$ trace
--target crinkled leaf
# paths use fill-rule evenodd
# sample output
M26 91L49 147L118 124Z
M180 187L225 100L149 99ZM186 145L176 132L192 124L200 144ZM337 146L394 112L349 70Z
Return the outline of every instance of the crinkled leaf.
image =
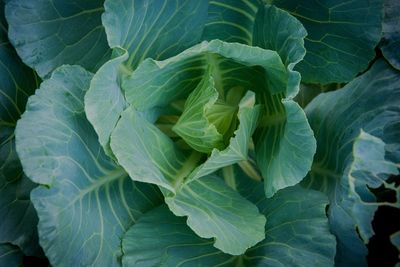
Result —
M92 71L94 71L106 61L110 55L110 51L108 47L105 32L101 22L101 15L104 10L103 5L104 0L81 1L77 0L67 1L45 0L11 0L7 2L5 14L9 24L9 35L11 42L24 62L29 66L35 69L41 77L45 77L56 68L64 64L78 64Z
M174 216L163 206L147 213L140 218L137 223L129 229L122 242L124 254L122 261L124 266L247 266L333 266L333 260L335 252L335 239L329 232L327 219L325 215L326 197L321 193L296 187L284 189L279 192L272 198L266 200L262 187L257 183L249 183L243 180L247 187L244 194L252 200L257 202L260 209L268 219L265 226L266 238L241 256L232 256L224 253L212 246L213 240L200 238L187 227L184 219Z
M167 136L132 107L129 107L123 112L111 137L111 147L118 161L127 171L132 179L138 181L156 184L171 191L175 191L175 189L190 170L185 170L185 163L190 164L191 158L187 158L175 145Z
M247 94L239 105L239 110L238 115L239 125L227 148L221 151L215 148L207 160L193 171L188 178L188 180L196 179L211 173L223 167L235 164L241 161L247 160L248 156L248 150L251 137L257 125L260 112L260 107L258 106L254 107L254 103L247 103L247 100L254 101L254 93L252 94Z
M148 1L138 0L124 0L120 1L106 0L104 5L105 11L102 20L107 33L107 38L110 46L113 47L119 46L125 48L129 53L129 59L127 65L134 69L144 58L165 59L175 55L199 42L202 31L207 14L208 1L174 0L173 1L167 0Z
M23 257L22 251L16 246L6 243L2 244L0 244L0 265L2 266L13 267L17 267L21 266Z
M383 0L370 0L348 1L341 2L333 1L329 1L320 2L316 0L304 0L300 1L282 0L274 0L268 1L279 7L286 10L298 19L303 24L309 34L305 39L305 45L307 53L303 61L298 64L296 68L301 74L304 82L325 84L335 82L347 82L354 78L358 73L366 69L375 55L374 49L381 37L381 29Z
M219 95L217 90L214 85L214 78L208 73L206 73L203 78L197 86L186 99L184 109L176 124L173 126L172 130L176 133L194 149L200 152L209 153L215 148L222 149L224 145L223 142L223 135L218 130L215 125L210 122L206 115L207 111L210 110L217 100Z
M96 266L100 265L111 266L119 266L120 248L120 240L126 229L134 223L141 214L159 204L161 195L151 186L132 182L126 173L105 155L95 132L85 116L83 99L93 75L78 66L63 66L54 72L49 80L44 81L35 95L29 98L26 111L17 125L16 132L17 150L27 176L34 181L49 185L34 189L31 195L32 201L38 213L40 242L51 264L55 266Z
M7 242L20 247L25 254L30 255L37 255L41 252L38 242L36 225L37 223L37 215L29 199L30 190L35 186L23 175L22 168L15 150L14 127L21 114L24 110L28 96L32 94L37 85L37 78L34 72L23 64L8 41L6 32L7 26L3 16L4 3L0 3L1 16L0 55L0 137L0 216L0 243Z
M265 217L259 213L257 207L231 188L226 185L218 176L206 176L196 180L184 184L174 196L170 194L166 196L165 200L172 212L178 216L188 216L187 225L199 236L205 238L215 238L214 246L226 253L234 255L240 255L247 249L264 239L264 235Z
M98 136L100 144L102 145L107 155L113 156L109 142L110 135L116 124L122 112L126 106L125 100L120 88L120 80L119 75L123 67L121 64L127 60L128 56L127 52L124 50L116 47L113 51L115 57L104 64L96 73L91 81L89 89L85 95L85 110L87 118L93 126Z
M382 29L383 34L380 48L384 56L394 68L400 69L400 2L396 0L384 0L384 16L383 20Z
M353 81L340 90L321 94L307 106L306 113L317 138L317 150L311 172L303 185L326 192L330 200L329 218L332 231L338 239L338 250L336 262L339 266L351 264L356 265L365 264L366 248L358 235L356 227L361 232L363 239L370 235L370 223L374 217L367 218L362 214L368 211L368 207L362 207L363 203L353 201L355 196L363 201L377 201L366 186L372 182L373 187L383 182L392 171L385 169L389 161L396 163L400 162L400 147L398 143L398 137L400 133L400 75L382 60L378 60L369 71ZM366 138L374 140L372 148L364 147L365 137L371 135L376 136ZM369 172L371 163L375 167L379 166L375 171ZM383 143L376 138L381 139L385 144L385 153L383 153ZM360 134L361 128L370 135ZM356 202L362 206L352 208ZM374 153L370 154L368 149L373 149ZM364 162L363 166L358 162Z

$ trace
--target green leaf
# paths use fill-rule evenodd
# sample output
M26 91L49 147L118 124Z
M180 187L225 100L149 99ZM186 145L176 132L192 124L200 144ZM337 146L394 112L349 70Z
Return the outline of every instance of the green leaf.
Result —
M215 238L214 246L226 253L234 255L240 255L247 249L265 238L264 231L265 221L265 217L259 214L257 207L252 203L240 196L240 194L229 187L217 176L206 176L183 185L175 195L170 194L166 196L165 200L172 212L178 216L188 216L187 225L199 236L205 238Z
M262 119L255 137L257 161L265 181L265 191L269 198L278 190L296 184L301 181L310 169L315 149L315 140L304 113L298 105L291 100L298 92L301 77L299 73L293 70L296 64L302 60L305 54L304 43L306 31L298 20L285 11L270 5L263 6L259 5L256 13L236 11L239 5L250 5L249 1L238 1L234 2L224 1L216 1L212 6L228 9L225 2L229 2L230 7L226 14L235 13L237 16L214 16L213 29L217 29L234 32L249 44L266 49L277 51L288 72L286 84L279 87L272 86L266 90L261 91L261 102L264 106ZM242 29L234 24L238 15L241 21L248 21L247 30ZM270 88L282 88L286 89L283 93ZM263 88L262 84L257 84L258 88ZM252 34L243 34L251 30ZM250 27L250 21L250 17L253 21ZM253 10L257 7L253 5ZM298 142L299 138L303 141ZM228 41L229 38L223 40ZM251 74L254 76L259 74Z
M230 266L235 258L218 250L212 246L213 241L209 239L205 239L198 236L187 226L184 218L175 216L170 211L167 206L163 205L144 214L133 227L131 227L125 235L122 241L123 254L122 261L122 265L126 267L141 266L145 267L154 266L225 266L224 265Z
M375 198L365 185L370 184L375 187L387 178L388 173L393 172L382 168L387 166L387 161L400 163L400 147L398 143L400 112L400 75L382 60L378 60L369 71L348 84L342 89L332 92L320 94L306 107L307 116L316 136L317 142L317 150L311 171L304 182L304 186L311 187L327 193L330 199L329 218L332 232L336 235L338 242L336 262L339 266L352 264L356 266L365 264L366 249L357 232L360 230L365 243L370 233L370 224L373 218L371 212L368 219L362 214L368 211L368 207L358 207L352 208L354 204L354 197L369 202L376 202ZM365 146L366 139L374 140L372 148ZM385 181L383 186L393 188L393 185ZM370 173L370 165L378 168ZM384 172L379 174L379 179L376 178L376 172ZM362 165L358 162L366 162L370 162ZM371 165L371 158L376 161ZM361 129L368 134L360 133ZM370 134L377 138L368 137ZM386 145L377 139L381 139ZM366 206L371 205L365 202Z
M252 44L254 22L257 12L260 6L260 1L256 0L214 0L209 2L208 13L208 17L203 31L202 40L210 41L214 39L219 39L228 42L236 42L244 44Z
M0 3L1 34L0 37L0 146L0 219L0 243L9 243L18 246L27 255L31 256L40 254L41 250L38 243L37 231L36 227L37 221L37 215L29 199L30 191L35 185L24 176L22 170L15 148L14 129L15 125L21 114L24 110L28 96L33 93L37 85L37 78L35 73L23 64L9 43L7 37L7 25L4 19L3 12L4 4ZM11 266L11 262L10 265L5 264L1 266Z
M361 130L359 136L354 140L353 147L353 160L347 170L347 179L352 205L351 210L355 221L357 225L358 232L365 243L368 243L370 238L374 235L371 220L379 206L386 205L391 205L400 209L400 199L395 203L379 203L374 194L368 188L377 188L383 184L390 190L396 192L396 199L400 194L400 187L386 181L390 175L398 175L399 171L394 163L385 160L385 144L382 140L367 133Z
M212 246L213 240L200 238L188 228L183 218L175 217L163 206L149 212L142 216L135 225L130 228L124 237L122 243L124 254L122 260L124 266L332 266L335 253L335 238L329 232L327 219L325 215L326 197L321 193L296 187L284 189L279 192L271 199L266 199L262 187L257 183L249 183L244 179L242 179L247 188L244 194L253 201L257 201L259 207L268 218L265 228L266 238L241 256L232 256L224 253Z
M306 52L304 46L304 38L306 37L307 33L303 25L294 17L285 11L270 5L266 5L260 8L255 19L252 45L267 49L273 50L277 52L290 73L287 85L286 86L286 97L292 98L296 96L299 90L299 85L301 78L300 74L292 69L304 58Z
M127 102L131 104L137 109L142 111L156 107L162 107L167 105L174 100L187 97L190 92L195 89L203 76L209 65L213 66L215 85L219 90L227 91L232 88L241 87L245 89L262 90L269 90L276 93L286 88L287 76L287 71L278 55L275 51L266 50L256 47L252 47L236 43L226 43L219 40L214 40L210 42L203 42L188 49L176 56L163 61L157 61L150 59L145 60L132 74L126 77L122 82L122 88L125 93ZM250 75L256 75L261 77L259 79L249 80ZM267 75L269 79L264 79ZM260 70L258 66L263 67Z
M129 107L123 112L111 137L111 147L120 165L123 166L133 180L138 181L156 184L164 188L174 192L176 187L179 186L183 179L191 169L186 170L186 166L192 166L192 159L185 156L168 137L132 107ZM194 159L194 164L198 161Z
M122 112L126 106L126 102L120 87L120 76L123 69L122 63L126 61L128 57L127 51L116 47L113 51L115 57L104 64L96 73L91 81L89 89L85 95L85 110L87 118L93 126L98 136L99 141L107 155L113 157L109 142L111 133L115 126Z
M284 100L281 104L277 104L276 101L266 101L267 104L272 102L272 108L264 116L257 130L255 139L257 163L264 179L265 192L267 197L271 197L279 190L299 183L307 174L312 164L313 156L316 150L316 143L313 132L308 123L305 113L297 103L292 100ZM278 110L274 110L274 104L278 106Z
M214 79L210 74L210 69L203 77L203 78L197 86L186 99L184 109L176 124L173 126L172 130L180 136L189 145L194 149L200 152L209 153L215 148L222 149L224 145L223 135L218 130L215 124L212 123L206 115L209 110L215 105L219 95L217 90L214 85Z
M380 47L384 57L385 57L394 68L400 70L400 29L399 25L400 17L400 2L395 0L384 0L384 16L383 20L382 29L383 34L381 43Z
M188 178L188 180L194 180L209 174L223 167L231 165L248 159L248 150L251 137L257 125L258 119L260 112L260 107L258 106L254 107L254 100L255 102L254 93L249 92L242 100L239 106L238 119L240 123L231 140L227 148L221 151L215 148L207 160L193 171Z
M104 4L105 10L103 17L103 24L106 30L108 42L111 47L119 46L125 48L129 53L129 59L127 65L133 69L145 58L165 59L175 55L199 42L207 15L208 1L201 1L179 0L170 1L166 0L159 1L125 0L120 1L106 0Z
M110 56L110 51L107 44L105 32L101 22L101 15L103 11L103 4L104 0L87 1L83 2L78 0L68 1L42 0L10 0L6 5L5 13L9 24L9 35L11 42L24 62L29 66L35 69L41 77L45 77L56 68L64 64L78 64L86 68L91 71L97 70Z
M347 82L351 80L359 73L365 70L375 55L374 49L381 37L383 0L333 1L303 0L299 1L283 0L273 0L267 1L287 11L298 19L303 24L309 34L305 39L305 46L307 53L304 60L295 67L302 74L302 81L310 83L319 83L324 84L336 82Z
M0 265L2 266L13 267L17 267L21 266L22 262L23 255L20 249L16 246L10 244L4 243L6 244L0 244Z
M39 217L39 232L40 242L52 266L119 266L120 248L120 240L125 231L138 219L141 214L159 204L161 194L151 186L133 182L124 171L105 155L95 132L85 116L83 100L93 75L78 66L63 66L54 71L50 79L43 82L40 89L29 99L26 111L17 125L16 132L17 150L27 176L33 181L48 185L35 188L30 195ZM40 127L36 126L40 121Z

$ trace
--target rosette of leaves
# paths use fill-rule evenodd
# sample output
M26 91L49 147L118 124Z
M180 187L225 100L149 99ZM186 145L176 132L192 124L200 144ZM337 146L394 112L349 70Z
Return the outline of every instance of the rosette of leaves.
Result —
M305 56L304 39L306 31L298 21L286 12L273 6L244 2L239 15L252 18L252 25L236 33L232 29L229 36L243 36L242 43L233 42L223 35L217 40L199 42L205 39L215 38L214 7L203 2L178 1L176 7L165 2L156 18L152 8L160 5L149 1L146 5L138 1L126 5L126 16L121 16L117 4L106 0L103 21L110 45L114 47L113 58L101 67L92 79L89 91L85 97L85 109L88 119L92 124L106 153L122 166L133 180L159 185L170 210L177 216L187 216L187 224L199 237L216 239L214 246L226 253L237 255L264 239L265 218L259 212L257 207L239 194L233 180L223 182L214 172L238 163L256 179L264 178L265 195L270 198L279 190L299 183L309 170L315 150L315 141L304 112L292 99L297 94L301 77L293 68ZM249 156L248 149L254 145L254 158ZM179 41L174 40L173 36L179 36ZM143 16L138 18L133 11ZM225 6L226 12L232 9ZM190 16L195 10L197 15ZM160 27L165 30L160 34Z
M336 243L329 231L325 214L326 198L318 192L291 186L300 182L310 168L315 149L315 141L303 111L292 99L297 95L301 76L293 68L305 55L303 40L306 32L302 25L287 12L258 1L111 1L105 1L102 19L109 45L113 48L113 56L94 75L78 66L63 66L47 74L61 62L70 64L68 56L64 57L64 45L54 46L54 53L60 52L60 57L40 57L30 63L29 58L23 59L48 77L28 102L27 110L16 127L17 150L26 174L31 180L42 185L32 191L31 197L39 218L39 240L49 260L53 266L117 266L121 264L138 266L192 264L207 266L218 264L332 265ZM64 14L68 23L78 24L87 19L97 25L102 2L91 2L86 11L75 1L62 13L53 12L61 26ZM104 60L99 54L107 55L107 49L93 51L86 56L97 59L86 63L78 42L79 60L72 60L94 72ZM10 21L29 32L39 23L39 33L54 31L51 21L25 24L8 7ZM25 37L14 30L13 41L23 58L23 48L30 44L29 40L18 42ZM26 10L30 3L16 5L15 10ZM264 179L264 183L252 182L250 178ZM161 243L154 242L158 236ZM167 205L161 205L163 198Z

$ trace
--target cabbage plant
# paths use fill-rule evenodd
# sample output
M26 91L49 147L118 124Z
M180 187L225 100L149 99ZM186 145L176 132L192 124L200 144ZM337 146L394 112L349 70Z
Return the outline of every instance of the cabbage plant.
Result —
M373 264L375 221L383 207L399 213L400 112L399 23L400 6L394 0L310 1L215 0L211 1L173 0L92 0L88 1L40 0L9 0L2 2L0 66L1 86L1 123L0 213L4 219L0 224L0 265L9 266L34 265L53 266L361 266ZM385 238L394 255L381 262L394 264L398 259L400 229L395 228Z

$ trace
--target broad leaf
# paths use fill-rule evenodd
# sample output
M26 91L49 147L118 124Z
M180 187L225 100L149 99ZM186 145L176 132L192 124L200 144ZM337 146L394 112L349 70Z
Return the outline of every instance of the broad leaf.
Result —
M202 37L202 39L210 41L214 39L219 39L228 42L236 42L246 44L251 44L253 37L253 30L255 17L260 5L260 0L215 0L210 2L209 0L208 15Z
M3 16L3 10L4 6L1 2L0 7L1 13L0 17L1 21L0 50L0 159L0 219L0 243L9 243L20 247L25 254L30 255L37 255L42 253L38 243L36 224L37 224L37 215L29 199L30 190L35 186L23 174L21 166L15 149L14 128L17 121L24 110L28 96L33 93L37 85L37 78L34 72L23 64L9 43L7 37L7 25Z
M247 249L264 239L264 235L265 217L259 214L257 207L252 203L240 196L240 194L229 187L217 176L210 175L190 182L183 185L181 189L174 195L170 194L166 196L165 200L172 212L178 216L188 216L187 225L198 235L204 238L215 238L214 246L226 253L234 255L240 255Z
M17 267L21 266L22 262L23 255L21 251L17 246L13 246L13 245L5 243L6 244L0 244L0 265L2 266L13 267Z
M101 22L101 15L104 10L103 5L104 0L79 1L79 0L66 1L46 0L9 0L6 6L6 15L9 25L9 35L11 42L24 62L29 66L35 69L41 77L45 77L57 67L66 64L78 64L92 71L94 71L106 61L110 55L110 51L108 47L105 32Z
M38 213L40 242L51 264L55 266L74 266L78 265L89 266L119 266L120 248L120 240L126 229L134 223L142 213L159 204L161 195L151 186L132 182L126 173L105 155L95 132L85 116L83 100L93 75L78 66L65 66L57 69L48 80L44 81L35 95L29 98L27 109L16 127L17 150L27 176L34 181L46 185L33 190L31 195L32 201ZM40 121L40 127L36 126Z
M384 56L394 68L400 70L400 8L400 2L395 0L384 0L384 17L383 21L382 28L383 35L380 48Z
M142 216L135 225L129 229L122 242L124 254L122 261L124 266L256 266L332 266L335 252L335 239L329 232L327 219L325 215L326 197L316 191L306 190L299 187L289 188L280 191L272 199L265 199L262 187L257 183L253 184L243 180L248 187L244 193L251 199L257 202L260 209L268 219L265 227L266 239L247 251L244 255L234 256L223 253L212 246L213 240L200 238L187 227L183 218L175 217L163 206L149 212Z
M331 228L338 240L338 250L336 262L339 266L349 264L360 265L365 264L366 248L363 243L367 243L371 233L370 225L373 213L368 207L375 204L363 202L376 202L375 198L366 185L377 187L380 183L393 189L394 185L386 182L388 175L394 172L393 166L388 170L388 162L400 163L400 149L397 138L400 132L400 75L382 60L378 60L370 70L341 89L333 92L321 94L312 101L307 107L306 112L317 139L317 150L311 172L303 185L320 190L328 194L330 201L329 215ZM359 239L358 230L364 240ZM360 134L361 129L366 132ZM370 172L373 165L374 170Z
M183 179L193 167L187 169L187 167L197 163L197 159L192 163L191 158L187 158L166 135L151 123L132 107L128 107L123 113L111 137L111 148L121 166L123 166L133 180L156 184L166 189L174 192L177 186L179 186Z
M107 155L112 156L109 140L111 133L115 126L120 116L126 105L124 97L121 91L119 81L120 81L119 74L122 70L122 63L127 60L128 56L126 51L116 47L113 51L115 57L104 64L96 73L91 81L89 89L85 95L85 110L87 118L93 126L99 138L99 141Z
M381 37L381 29L383 0L334 1L302 0L298 1L284 0L271 0L266 1L286 10L298 19L303 24L309 34L305 39L305 45L307 52L304 60L298 64L296 68L301 74L304 82L325 84L335 82L347 82L351 80L360 72L366 69L375 55L374 49Z
M109 44L112 48L118 46L126 49L129 53L129 59L127 65L134 69L144 58L165 59L175 55L195 44L199 42L207 13L208 1L174 0L152 0L148 1L138 0L124 0L120 1L106 0L104 5L105 7L105 12L102 19L105 27Z

